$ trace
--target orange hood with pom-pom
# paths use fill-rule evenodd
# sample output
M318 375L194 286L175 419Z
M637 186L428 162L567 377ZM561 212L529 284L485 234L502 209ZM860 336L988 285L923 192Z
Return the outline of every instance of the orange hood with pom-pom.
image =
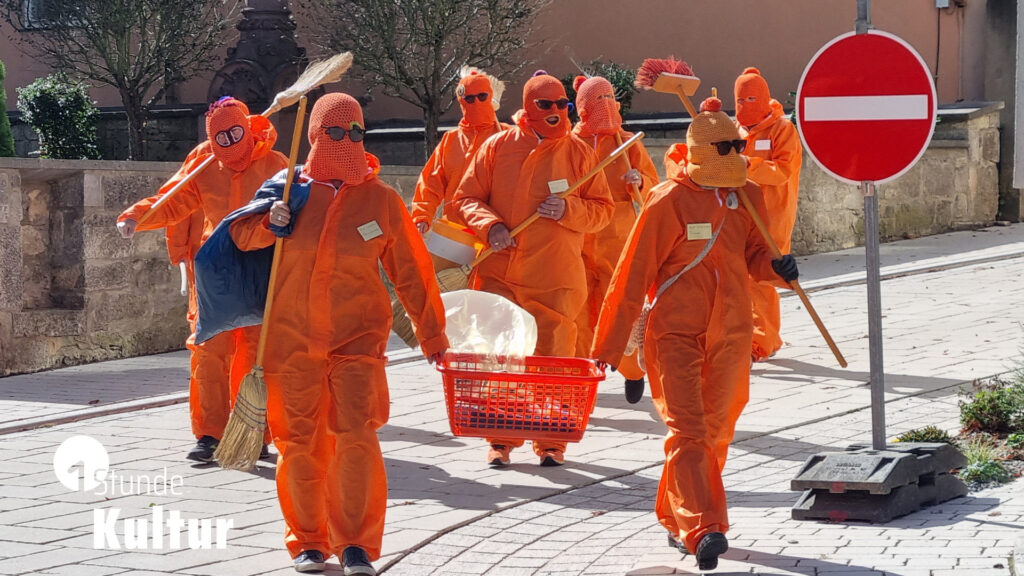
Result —
M692 121L687 133L687 161L686 172L695 183L707 187L740 187L746 183L746 162L734 146L727 147L725 155L721 153L721 143L743 143L737 128L729 117L721 110L722 104L718 98L708 98L701 105L699 114Z
M757 68L747 67L736 80L734 88L736 103L736 118L742 126L749 128L765 120L772 113L770 91L767 83Z

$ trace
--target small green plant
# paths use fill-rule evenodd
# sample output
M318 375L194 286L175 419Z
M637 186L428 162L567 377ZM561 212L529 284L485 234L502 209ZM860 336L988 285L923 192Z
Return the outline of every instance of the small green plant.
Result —
M980 431L992 433L1024 432L1024 382L1018 379L1011 381L994 379L991 383L977 386L975 392L965 394L969 399L960 401L960 420L964 429L970 431Z
M954 440L948 433L934 426L929 426L922 428L908 431L896 437L897 442L915 442L942 443L953 444Z
M1024 432L1016 432L1009 435L1006 440L1007 445L1012 448L1024 448Z
M615 96L620 105L620 113L624 118L631 108L632 98L637 91L634 84L636 73L634 69L624 67L612 61L603 62L599 59L595 59L588 64L581 66L581 72L577 74L568 74L561 79L569 99L574 103L576 98L576 92L573 86L575 77L581 74L589 76L600 76L606 78L612 85L615 90ZM571 113L571 118L574 122L578 120L578 113L574 108Z
M82 159L99 159L100 155L97 146L97 124L99 116L98 110L89 98L86 85L69 81L64 75L53 74L39 79L23 88L19 88L17 105L25 120L38 133L40 141L40 158Z
M10 157L15 155L14 143L9 120L7 116L6 93L3 85L6 73L5 67L2 61L0 61L0 157Z
M960 473L961 478L970 482L996 482L1003 483L1012 480L1012 475L998 460L997 447L986 439L975 439L962 446L962 451L968 461L967 465Z

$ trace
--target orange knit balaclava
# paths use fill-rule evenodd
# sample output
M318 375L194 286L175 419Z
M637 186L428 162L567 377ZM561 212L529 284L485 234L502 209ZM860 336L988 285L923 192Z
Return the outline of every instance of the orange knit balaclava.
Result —
M728 116L721 111L722 103L718 98L709 98L701 104L700 112L692 121L687 133L687 173L694 182L702 186L711 187L733 188L743 186L746 182L746 162L735 147L730 146L724 155L720 153L719 146L725 147L725 143L746 144L741 138L738 129Z
M615 99L615 91L611 83L603 77L595 76L588 79L579 75L573 83L577 92L576 105L580 118L580 131L585 134L613 134L619 132L622 123L622 119L619 112L620 105Z
M206 128L208 137L214 156L226 167L235 171L243 171L249 166L255 143L250 129L249 110L245 104L229 96L225 96L213 103L206 114Z
M495 96L490 80L483 74L473 70L461 79L456 90L456 95L464 117L459 124L474 128L482 128L493 127L497 121L496 115ZM466 97L473 98L473 103L467 102Z
M761 122L771 114L771 108L770 103L771 99L769 87L757 68L747 67L736 81L734 89L736 101L736 116L739 123L745 127L751 127ZM747 100L754 97L753 101Z
M310 115L308 133L311 149L303 170L306 175L318 181L340 180L349 185L355 185L364 181L369 173L361 132L365 127L361 108L355 98L345 93L329 93L317 100ZM345 134L338 140L333 140L330 132L339 132L338 128L344 129ZM358 131L354 142L352 130Z
M567 106L559 110L553 103L567 98L564 86L557 78L543 73L538 73L528 80L524 87L523 96L523 106L524 111L519 120L520 125L524 124L544 138L560 138L569 134L570 126ZM538 101L553 104L546 109L542 109Z

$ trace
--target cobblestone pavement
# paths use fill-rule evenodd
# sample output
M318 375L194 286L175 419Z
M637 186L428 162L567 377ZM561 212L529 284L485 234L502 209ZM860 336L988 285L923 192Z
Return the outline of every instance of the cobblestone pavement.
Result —
M391 422L380 432L391 486L383 557L377 564L388 574L649 574L696 573L695 563L668 548L651 509L662 458L662 427L647 399L635 406L624 403L618 374L602 383L587 437L569 448L566 467L541 469L529 449L516 450L509 470L490 470L484 463L483 440L453 438L448 430L438 375L423 362L389 366L392 401ZM283 527L273 481L273 465L263 464L252 474L188 464L181 457L193 441L187 429L187 406L173 405L0 436L0 574L178 574L205 575L294 574L282 542ZM772 361L755 366L749 406L741 418L725 478L730 497L732 547L718 573L801 574L963 574L1009 574L1007 560L1024 513L1024 487L1020 482L959 499L883 525L795 522L787 518L797 495L787 489L795 468L819 448L870 440L865 287L855 285L816 292L811 298L851 365L840 370L795 297L783 299L784 336L789 344ZM1020 311L1024 305L1024 257L887 280L882 286L889 435L928 423L955 430L958 384L1012 369L1024 339ZM119 509L121 518L148 518L156 505L189 518L224 518L233 521L227 549L94 549L94 510ZM112 469L131 476L181 475L180 495L152 494L109 497L70 491L56 481L52 463L58 444L74 434L92 435L108 449ZM108 382L132 384L134 375L112 373ZM19 416L15 406L5 406L8 417Z

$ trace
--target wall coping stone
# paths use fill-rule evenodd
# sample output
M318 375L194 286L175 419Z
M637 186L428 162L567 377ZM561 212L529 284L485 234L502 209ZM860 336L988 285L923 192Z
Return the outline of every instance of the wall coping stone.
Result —
M108 171L152 172L172 173L180 167L180 163L176 162L133 161L123 160L74 160L6 157L0 159L0 170L17 170L21 172L23 181L39 180L46 181L63 178L81 172Z

